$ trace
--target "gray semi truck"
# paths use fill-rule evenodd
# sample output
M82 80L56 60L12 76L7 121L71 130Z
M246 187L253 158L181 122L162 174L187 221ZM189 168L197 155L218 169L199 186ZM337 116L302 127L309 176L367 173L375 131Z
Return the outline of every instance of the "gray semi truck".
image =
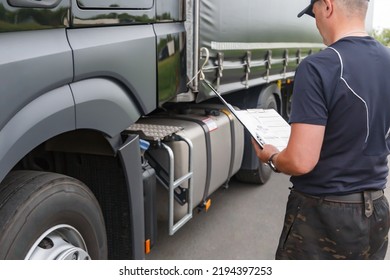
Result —
M0 0L0 259L143 259L156 241L158 220L162 220L171 236L191 219L196 210L205 211L210 207L210 195L220 187L227 187L231 178L260 185L267 181L271 173L268 167L259 163L250 144L250 137L224 106L214 98L204 81L211 83L234 106L241 108L275 108L288 119L294 72L301 59L324 48L316 31L314 20L308 17L297 20L296 15L308 1L225 0Z

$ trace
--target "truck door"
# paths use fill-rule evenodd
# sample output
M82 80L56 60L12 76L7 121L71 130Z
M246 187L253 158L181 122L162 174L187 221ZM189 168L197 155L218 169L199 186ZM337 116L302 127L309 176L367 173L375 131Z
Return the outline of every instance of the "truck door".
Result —
M156 108L156 57L155 36L152 24L155 18L154 0L98 0L72 0L72 17L71 27L68 31L68 37L74 56L74 82L84 81L83 96L90 95L87 99L93 99L94 84L87 81L98 77L110 81L112 87L120 88L133 102L140 112L134 114L129 122L144 114L148 113ZM88 122L87 116L80 112L79 126L85 126ZM78 103L78 89L75 89L75 99Z

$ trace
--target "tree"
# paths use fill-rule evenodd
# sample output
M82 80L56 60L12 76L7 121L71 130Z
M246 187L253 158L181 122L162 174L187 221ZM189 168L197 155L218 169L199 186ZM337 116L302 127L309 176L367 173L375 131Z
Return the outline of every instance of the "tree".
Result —
M378 30L374 30L373 35L375 39L376 39L384 45L390 47L390 29L384 29L380 31Z

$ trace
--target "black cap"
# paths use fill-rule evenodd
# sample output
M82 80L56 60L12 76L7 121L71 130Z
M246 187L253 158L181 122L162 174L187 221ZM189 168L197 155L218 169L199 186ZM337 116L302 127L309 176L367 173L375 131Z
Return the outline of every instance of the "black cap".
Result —
M312 10L313 10L313 4L317 1L319 0L311 0L310 5L308 6L304 9L297 15L299 18L305 14L309 15L313 17L315 17L315 16Z

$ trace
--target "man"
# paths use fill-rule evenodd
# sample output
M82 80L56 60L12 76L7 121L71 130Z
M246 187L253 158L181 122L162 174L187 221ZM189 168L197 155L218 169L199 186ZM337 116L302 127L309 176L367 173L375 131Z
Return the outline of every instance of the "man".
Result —
M388 203L383 193L388 173L387 159L390 149L390 55L389 50L370 37L365 30L365 18L368 6L368 0L313 0L297 17L307 14L315 18L317 27L327 48L306 58L298 67L295 78L291 117L291 134L287 148L280 152L272 145L265 145L263 149L253 142L257 155L261 161L270 164L272 169L291 175L292 188L287 205L284 225L275 259L384 259L387 249L390 220Z

